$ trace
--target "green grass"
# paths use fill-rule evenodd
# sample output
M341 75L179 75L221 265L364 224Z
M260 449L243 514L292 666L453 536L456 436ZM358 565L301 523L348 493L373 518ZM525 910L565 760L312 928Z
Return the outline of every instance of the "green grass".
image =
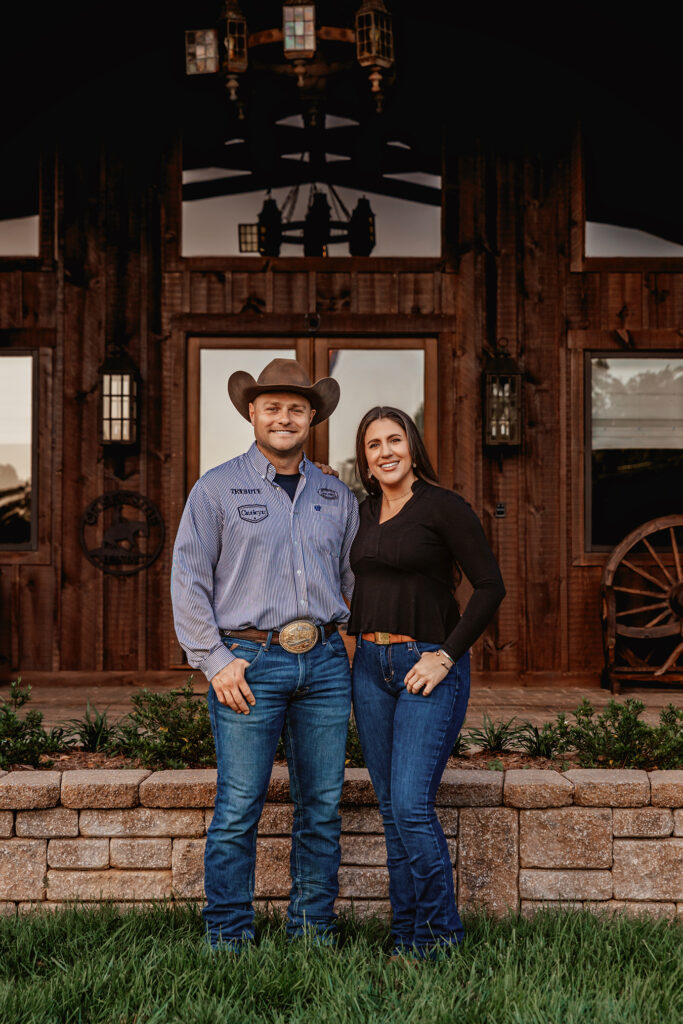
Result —
M281 919L261 917L258 927L258 946L237 959L225 954L213 957L202 948L202 920L194 907L124 912L106 906L88 910L69 910L0 920L0 1021L4 1024L100 1022L107 1024L299 1024L468 1024L666 1024L683 1019L683 927L653 920L599 919L587 912L544 912L531 921L515 918L495 922L481 915L466 919L467 941L450 960L406 966L387 961L388 933L381 922L342 920L340 949L315 948L305 941L288 946Z

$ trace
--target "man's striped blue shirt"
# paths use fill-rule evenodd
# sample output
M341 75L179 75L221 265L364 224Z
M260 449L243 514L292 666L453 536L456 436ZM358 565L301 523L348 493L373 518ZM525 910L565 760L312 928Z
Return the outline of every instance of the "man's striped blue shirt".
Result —
M353 575L349 565L349 550L358 527L358 503L352 492L338 479L324 474L304 456L298 469L301 475L293 503L283 489L273 482L276 470L254 443L248 452L207 472L196 482L188 498L175 540L171 586L176 634L191 666L198 668L210 679L234 658L221 641L219 629L278 629L292 619L307 618L318 624L346 621L349 613L342 595L350 600L353 588Z

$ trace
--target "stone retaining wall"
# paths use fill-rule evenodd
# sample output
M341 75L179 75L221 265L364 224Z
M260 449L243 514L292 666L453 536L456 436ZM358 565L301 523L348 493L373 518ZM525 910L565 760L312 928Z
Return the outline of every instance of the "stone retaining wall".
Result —
M511 909L530 915L539 907L563 905L650 914L683 920L683 771L571 770L563 774L542 770L448 770L438 793L438 811L452 851L457 895L461 910L482 905L495 915ZM89 770L0 772L0 912L9 914L37 907L53 908L67 903L106 900L128 905L158 900L177 901L202 900L204 836L212 815L216 781L216 771ZM339 907L354 907L358 913L387 913L388 881L380 817L366 770L348 769L342 803L343 828ZM256 880L258 900L284 908L289 888L289 836L292 817L286 769L275 767L259 833Z

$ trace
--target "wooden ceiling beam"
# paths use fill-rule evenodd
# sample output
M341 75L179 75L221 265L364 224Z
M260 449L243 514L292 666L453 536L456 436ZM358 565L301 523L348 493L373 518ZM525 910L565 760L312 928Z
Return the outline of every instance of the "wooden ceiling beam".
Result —
M281 160L268 178L261 174L240 175L183 185L183 199L189 201L220 196L234 195L274 188L290 187L309 183L311 179L309 164ZM405 181L383 177L372 176L343 161L336 166L327 163L324 183L350 188L363 192L369 192L433 206L441 205L441 194L440 189Z

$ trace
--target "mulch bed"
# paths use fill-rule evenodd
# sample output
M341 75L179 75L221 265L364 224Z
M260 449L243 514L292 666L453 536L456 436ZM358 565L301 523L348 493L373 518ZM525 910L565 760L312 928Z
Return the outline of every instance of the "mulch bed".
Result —
M489 751L481 751L466 754L458 758L450 758L448 762L448 768L505 770L514 769L527 769L534 768L561 771L579 766L577 755L569 753L553 759L538 757L516 751L493 753Z
M574 755L568 754L556 759L536 757L520 752L514 751L496 754L484 751L480 751L466 754L457 758L450 757L447 768L502 770L532 768L563 770L567 767L576 767L578 763ZM89 753L78 749L65 753L42 757L40 767L58 771L92 769L144 768L142 763L122 755L111 755L99 752ZM10 766L10 770L36 770L33 766L17 764Z
M9 770L16 771L54 770L59 771L87 769L105 769L140 768L144 767L139 761L133 760L123 755L110 755L99 752L89 753L78 749L67 753L49 755L43 755L40 760L40 764L37 769L33 766L21 764L12 764Z

